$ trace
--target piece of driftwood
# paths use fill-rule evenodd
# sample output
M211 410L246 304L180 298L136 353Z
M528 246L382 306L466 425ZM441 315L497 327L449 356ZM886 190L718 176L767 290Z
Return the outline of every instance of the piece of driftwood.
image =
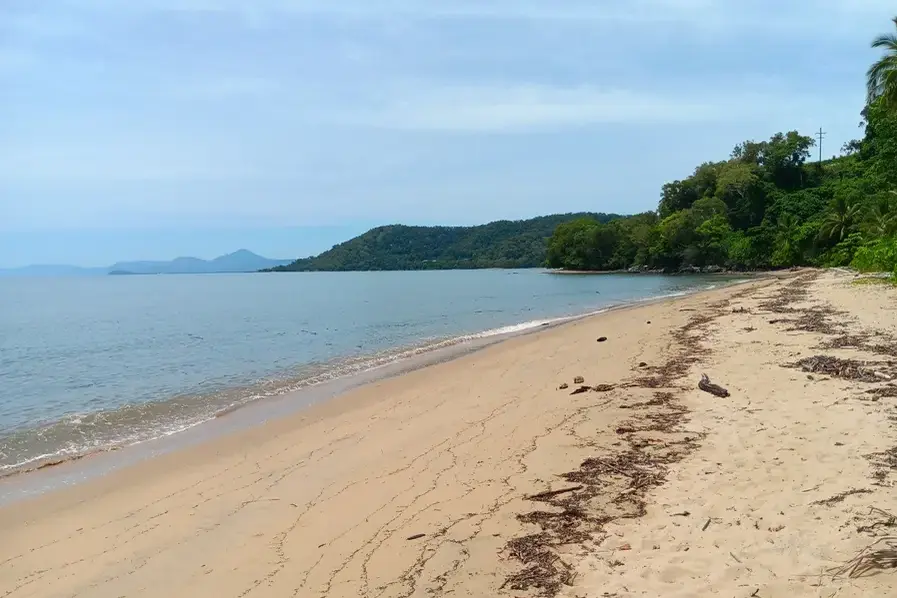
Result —
M614 390L615 386L611 384L598 384L600 385L592 386L584 385L580 386L571 392L570 394L573 395L579 394L591 391L596 392L608 392Z
M416 535L409 536L406 541L410 541L418 539L425 537L426 534L414 534Z
M698 385L699 389L701 390L722 398L730 396L730 394L728 390L718 385L712 383L706 374L702 374L701 380Z
M542 492L534 495L528 496L526 500L536 501L548 499L563 494L580 490L584 488L583 484L571 487L558 490Z

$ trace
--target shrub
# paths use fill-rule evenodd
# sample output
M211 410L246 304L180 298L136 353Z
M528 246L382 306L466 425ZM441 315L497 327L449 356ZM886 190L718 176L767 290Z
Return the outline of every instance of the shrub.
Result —
M863 245L857 249L851 262L851 266L861 272L890 272L897 271L897 237L885 238Z

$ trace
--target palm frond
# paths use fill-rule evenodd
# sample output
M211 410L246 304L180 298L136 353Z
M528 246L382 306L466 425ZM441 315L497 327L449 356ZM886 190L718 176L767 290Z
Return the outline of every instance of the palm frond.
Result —
M893 34L883 34L874 39L871 45L872 48L883 48L889 50L897 49L897 35Z
M884 99L884 101L888 106L893 107L897 106L897 69L889 71L884 77L883 84L883 89L881 95Z
M870 103L881 97L888 106L897 107L897 67L897 33L888 33L877 36L872 42L871 47L884 50L884 55L867 69L867 99ZM897 16L891 20L897 28Z
M867 90L870 101L875 99L884 93L888 76L897 70L897 55L892 56L885 56L871 65L867 71Z

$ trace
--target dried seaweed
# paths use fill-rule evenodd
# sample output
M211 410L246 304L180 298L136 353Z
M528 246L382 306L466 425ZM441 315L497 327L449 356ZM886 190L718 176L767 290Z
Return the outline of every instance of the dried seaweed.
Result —
M852 559L842 566L829 570L835 577L846 576L850 578L856 578L873 575L879 572L897 568L897 536L888 536L881 538L862 550Z
M833 377L864 382L879 382L887 378L887 374L883 374L881 369L888 369L892 364L880 362L870 362L839 358L831 356L818 355L811 357L805 358L793 363L787 364L783 367L799 369L805 372L826 375ZM878 366L878 370L870 366Z
M809 294L807 285L818 277L818 273L814 272L810 272L798 276L789 284L782 286L778 293L759 304L760 308L772 313L781 314L795 313L800 311L791 306L792 304L807 301Z
M828 335L841 334L843 330L843 323L832 320L832 316L845 316L844 312L837 311L829 306L823 307L814 307L802 310L800 316L796 319L791 321L792 325L787 331L800 331L811 332Z
M832 506L844 501L847 497L860 494L868 494L873 491L866 489L851 489L846 491L845 491L826 499L815 501L811 504L826 506Z
M507 553L525 565L523 570L507 577L500 589L507 587L513 590L522 591L534 589L538 590L540 596L555 596L564 585L571 585L575 576L570 566L563 562L557 554L552 550L550 539L547 533L538 533L510 540L506 546Z
M891 385L884 386L872 389L866 391L867 394L870 394L880 398L897 398L897 386Z
M645 493L651 488L663 484L667 477L670 465L679 461L698 446L697 435L677 438L689 409L677 403L671 392L656 392L651 400L628 407L645 409L637 418L620 426L618 433L626 435L628 449L584 460L578 469L562 474L560 478L576 486L559 491L535 495L534 499L557 510L542 509L519 515L519 521L539 527L539 532L511 540L506 544L506 554L521 563L523 569L507 577L502 587L546 597L556 596L564 586L572 583L574 575L571 568L555 552L556 547L571 544L581 544L601 533L607 523L615 519L642 517L646 511ZM728 307L728 300L711 306L709 313L698 313L673 335L678 347L665 363L652 369L654 375L633 380L626 386L654 388L669 387L677 380L687 375L693 365L708 352L702 343L708 332L708 325ZM614 505L611 515L595 505L594 498L608 496L607 506ZM642 438L641 434L647 432L671 435L664 440ZM601 385L588 390L612 390L612 385Z
M821 348L828 349L833 349L850 348L878 355L893 357L897 357L897 338L893 337L889 335L879 334L879 339L884 339L884 343L880 342L876 343L871 342L872 335L865 333L859 334L843 334L821 345Z

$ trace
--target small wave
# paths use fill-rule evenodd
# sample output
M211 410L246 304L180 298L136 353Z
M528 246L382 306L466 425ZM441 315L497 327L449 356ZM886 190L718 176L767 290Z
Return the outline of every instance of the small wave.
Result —
M538 320L534 320L518 324L505 326L492 329L462 337L470 340L477 339L484 339L499 336L510 335L560 323L574 319L576 317L564 317L560 318Z

